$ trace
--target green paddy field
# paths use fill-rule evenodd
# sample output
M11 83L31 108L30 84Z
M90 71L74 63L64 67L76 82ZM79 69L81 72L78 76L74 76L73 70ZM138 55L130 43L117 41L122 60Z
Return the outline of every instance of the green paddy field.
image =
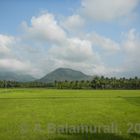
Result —
M0 140L140 140L140 90L60 90L38 89L0 89Z

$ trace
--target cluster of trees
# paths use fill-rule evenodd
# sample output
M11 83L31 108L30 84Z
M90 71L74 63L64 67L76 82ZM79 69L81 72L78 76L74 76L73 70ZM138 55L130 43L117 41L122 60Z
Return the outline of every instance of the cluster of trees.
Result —
M70 81L64 80L66 81L55 81L55 85L54 83L55 88L60 89L90 89L91 87L91 81L88 80L84 81L86 80L78 81Z
M100 76L102 77L94 77L93 80L89 81L90 80L74 81L66 81L68 80L62 81L56 81L53 83L34 82L25 82L7 81L0 81L0 88L34 88L48 88L65 89L140 89L140 78L137 77L133 78L125 79L127 78L117 78L113 77L111 78Z
M81 80L83 81L67 81L59 82L55 81L55 87L59 89L140 89L140 79L138 77L126 79L127 78L118 78L118 79L114 77L110 78L102 76L100 77L94 77L93 80L90 81L86 80L88 81Z
M0 88L38 88L49 87L47 88L51 87L49 88L54 87L54 84L52 83L48 83L34 82L35 81L31 82L21 82L11 81L7 81L3 80L5 81L0 81Z

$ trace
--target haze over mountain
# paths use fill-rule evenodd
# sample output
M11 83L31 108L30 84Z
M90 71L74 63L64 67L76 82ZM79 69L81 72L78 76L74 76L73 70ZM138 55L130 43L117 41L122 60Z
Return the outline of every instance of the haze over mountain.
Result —
M19 73L12 72L0 71L0 80L4 80L15 81L24 82L33 81L36 79L30 75L23 74Z
M59 68L51 72L39 80L41 82L45 82L47 83L56 81L54 80L59 81L63 81L67 80L69 81L84 80L88 80L92 79L92 76L87 75L79 71L73 70L69 68Z

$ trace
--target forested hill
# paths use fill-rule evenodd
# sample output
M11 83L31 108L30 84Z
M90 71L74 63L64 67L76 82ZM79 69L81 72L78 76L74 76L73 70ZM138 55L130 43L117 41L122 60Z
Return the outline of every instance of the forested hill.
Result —
M87 80L91 80L92 78L92 76L87 75L79 71L74 70L67 68L59 68L55 70L48 74L42 78L37 81L43 82L50 83L57 81L66 81L64 80L71 81L76 81Z

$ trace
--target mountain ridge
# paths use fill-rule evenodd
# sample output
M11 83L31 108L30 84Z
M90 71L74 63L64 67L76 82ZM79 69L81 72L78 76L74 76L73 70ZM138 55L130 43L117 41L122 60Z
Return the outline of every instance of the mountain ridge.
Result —
M36 80L35 78L30 75L18 73L6 71L0 71L0 80L12 81L23 82L28 82Z

